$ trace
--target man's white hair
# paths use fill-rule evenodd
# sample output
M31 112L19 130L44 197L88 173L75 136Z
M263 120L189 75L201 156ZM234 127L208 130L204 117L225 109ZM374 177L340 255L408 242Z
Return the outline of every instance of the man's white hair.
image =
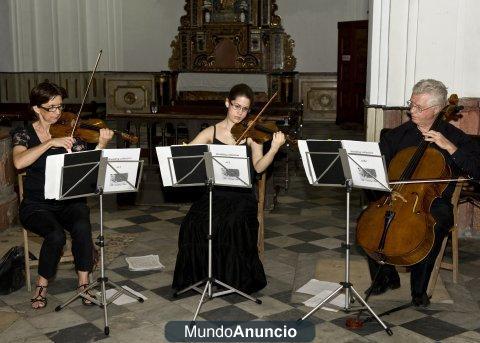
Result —
M447 101L447 94L448 94L446 86L440 81L432 79L422 79L415 84L412 91L412 94L417 95L423 94L427 94L431 95L429 102L429 106L437 105L444 106Z

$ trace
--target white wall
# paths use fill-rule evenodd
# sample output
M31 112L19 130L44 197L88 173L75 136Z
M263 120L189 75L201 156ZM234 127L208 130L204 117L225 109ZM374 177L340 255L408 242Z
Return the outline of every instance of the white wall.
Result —
M123 13L124 33L123 38L124 60L124 70L133 71L151 71L168 70L168 61L172 52L170 45L177 34L180 23L180 17L185 14L183 1L161 0L123 0Z
M443 81L449 89L449 93L457 93L461 97L480 97L480 91L480 46L479 42L480 34L480 1L474 0L370 0L370 28L372 33L369 38L369 62L367 92L367 99L370 104L392 106L403 106L409 98L412 86L422 78L434 78Z
M94 63L99 49L103 49L103 56L98 70L121 71L153 71L168 70L168 60L171 54L170 44L176 35L181 16L185 14L183 0L0 0L0 28L5 28L2 32L2 40L8 48L2 54L1 71L86 71L91 69ZM297 58L297 72L336 72L337 46L337 21L367 20L368 0L278 0L278 14L281 18L284 29L295 41L294 54ZM8 7L11 7L10 23L8 20Z
M1 45L0 54L0 71L10 71L14 69L13 60L13 50L11 36L10 8L8 1L0 1L0 47Z
M296 70L302 72L337 72L337 45L338 39L337 22L345 21L362 20L368 19L368 0L277 0L278 8L277 14L282 18L282 23L286 33L290 35L295 42L295 49L294 54L297 59L297 65Z

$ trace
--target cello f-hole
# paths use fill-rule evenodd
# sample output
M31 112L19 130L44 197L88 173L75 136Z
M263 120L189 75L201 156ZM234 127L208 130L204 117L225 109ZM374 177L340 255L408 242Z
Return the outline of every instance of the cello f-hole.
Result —
M415 201L412 209L412 213L413 213L418 215L419 213L420 212L416 210L416 209L418 202L419 198L419 194L416 192L414 192L411 194L415 196Z

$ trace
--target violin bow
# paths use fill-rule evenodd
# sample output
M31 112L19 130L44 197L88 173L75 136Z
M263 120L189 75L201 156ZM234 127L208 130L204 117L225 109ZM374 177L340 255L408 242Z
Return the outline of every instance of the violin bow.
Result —
M85 92L80 107L76 116L75 122L71 133L71 137L72 139L76 128L79 121L80 115L82 110L93 79L93 77L97 69L103 50L101 49L98 54L95 64L95 65L90 76L90 78Z
M269 100L264 106L254 119L247 127L240 137L239 137L235 143L235 145L238 145L244 138L247 133L251 128L257 121L263 113L264 111L278 94L278 91L276 91Z

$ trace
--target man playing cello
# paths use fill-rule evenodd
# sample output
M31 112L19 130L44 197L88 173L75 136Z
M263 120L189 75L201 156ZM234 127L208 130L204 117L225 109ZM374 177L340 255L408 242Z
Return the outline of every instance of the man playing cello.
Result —
M480 178L480 147L474 142L464 132L452 125L443 121L439 123L437 130L430 130L436 119L437 115L447 102L447 89L442 82L431 79L424 79L414 85L409 103L411 120L387 132L380 140L380 148L388 166L397 153L406 148L419 146L423 141L431 142L433 147L439 150L444 157L447 165L451 168L454 176L461 174L476 178ZM448 233L453 224L453 209L450 200L455 186L452 181L439 198L435 198L430 207L430 213L435 221L434 231L435 235L432 249L424 259L411 266L411 289L412 303L416 306L427 306L430 302L426 292L431 273L444 238ZM393 265L383 265L379 271L380 266L369 256L369 263L371 278L374 279L377 273L376 281L368 291L373 295L382 294L388 290L401 287L398 273Z

